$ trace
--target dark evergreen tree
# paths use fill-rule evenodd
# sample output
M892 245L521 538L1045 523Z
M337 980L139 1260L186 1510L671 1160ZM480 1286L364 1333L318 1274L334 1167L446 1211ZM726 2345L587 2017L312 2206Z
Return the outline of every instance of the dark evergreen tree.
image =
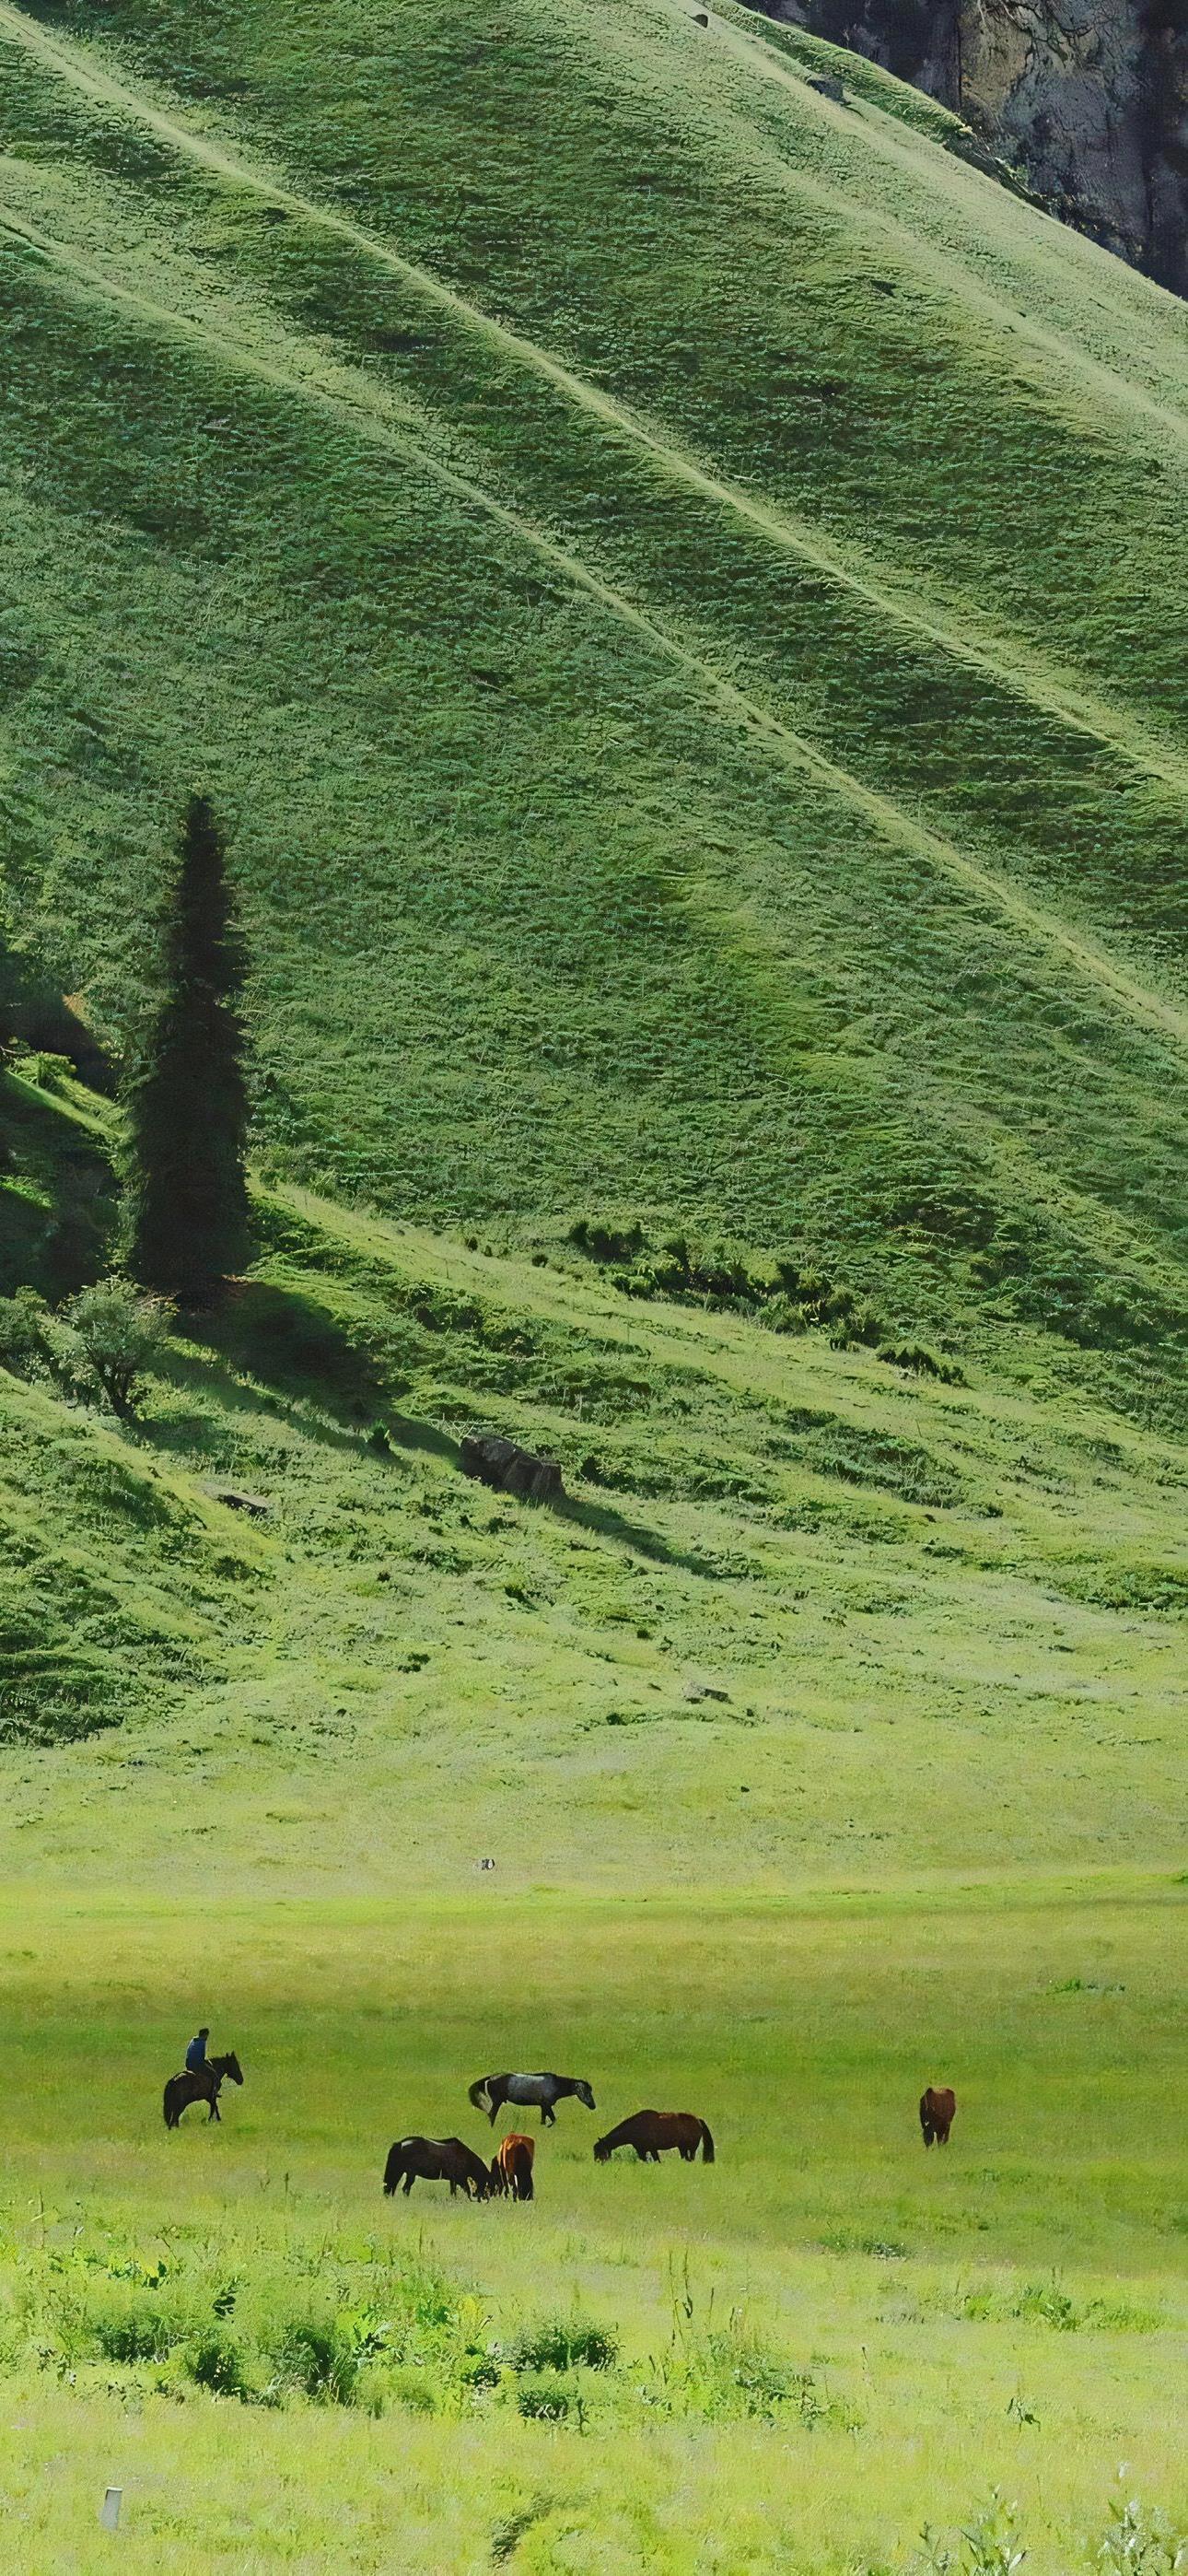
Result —
M127 1255L132 1274L143 1286L192 1306L210 1303L247 1254L249 1235L245 1164L248 1115L241 1002L245 965L227 879L223 841L208 800L192 799L180 836L177 873L164 921L165 994L128 1085Z

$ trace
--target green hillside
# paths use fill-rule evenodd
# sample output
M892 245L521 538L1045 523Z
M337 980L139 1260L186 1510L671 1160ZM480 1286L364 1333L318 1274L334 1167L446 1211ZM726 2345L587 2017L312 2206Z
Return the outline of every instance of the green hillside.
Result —
M11 875L65 982L118 1037L143 969L144 917L182 787L201 775L238 821L237 860L257 961L261 1142L287 1172L434 1224L476 1217L508 1234L607 1210L807 1249L908 1323L1001 1311L1127 1349L1183 1330L1174 1082L1185 1040L1178 902L1186 763L1178 531L1188 468L1188 325L1183 308L965 165L946 119L867 69L845 108L808 86L823 51L728 12L703 31L675 5L481 13L122 5L0 14L6 416L5 791Z
M1171 2576L1186 2511L1174 2365L1181 2322L1185 1202L1188 310L980 170L958 120L856 59L727 5L358 0L0 0L0 920L39 978L0 1093L0 2496L30 2573L304 2576L1015 2576ZM249 958L257 1256L214 1314L176 1318L130 1419L104 1407L56 1310L115 1257L121 1059L142 1018L180 811L201 788L224 820ZM469 2081L511 2065L581 2071L598 2097L538 2134L536 2206L380 2195L388 2142L422 2128L492 2151ZM221 2125L162 2126L159 2089L200 2020L244 2062ZM593 2163L599 2129L648 2102L711 2122L714 2165ZM558 1459L565 1500L532 1508L461 1474L461 1437L483 1425ZM924 2155L915 2104L925 2082L956 2086L953 2146Z

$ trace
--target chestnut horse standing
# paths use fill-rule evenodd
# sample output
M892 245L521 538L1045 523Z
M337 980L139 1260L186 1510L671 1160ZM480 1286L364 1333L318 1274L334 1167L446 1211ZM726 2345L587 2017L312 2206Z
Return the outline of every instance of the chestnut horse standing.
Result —
M705 2121L692 2114L643 2110L624 2120L597 2142L592 2151L597 2162L607 2161L619 2146L632 2146L641 2161L658 2161L661 2153L676 2147L683 2161L694 2161L700 2143L704 2163L715 2161L714 2141Z
M943 2145L948 2144L951 2126L956 2110L955 2096L951 2088L936 2088L928 2086L920 2099L919 2115L925 2148L930 2147L933 2142Z
M226 2078L241 2086L244 2080L237 2054L231 2053L206 2060L199 2068L180 2072L169 2079L164 2089L163 2114L167 2128L176 2129L185 2109L196 2101L208 2102L208 2121L219 2121L218 2096L222 2082Z
M504 2138L491 2164L491 2185L495 2195L511 2196L520 2201L531 2201L534 2196L533 2168L536 2140L525 2134L509 2133Z

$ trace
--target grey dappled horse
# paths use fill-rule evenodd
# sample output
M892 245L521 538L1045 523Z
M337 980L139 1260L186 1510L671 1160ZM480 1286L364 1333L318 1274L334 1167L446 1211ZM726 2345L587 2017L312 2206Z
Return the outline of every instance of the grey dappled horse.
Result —
M591 2112L596 2106L591 2087L585 2080L549 2073L525 2073L515 2072L486 2076L469 2087L469 2099L474 2107L487 2110L492 2126L501 2107L509 2103L519 2107L540 2107L542 2126L554 2124L556 2103L561 2099L575 2097Z

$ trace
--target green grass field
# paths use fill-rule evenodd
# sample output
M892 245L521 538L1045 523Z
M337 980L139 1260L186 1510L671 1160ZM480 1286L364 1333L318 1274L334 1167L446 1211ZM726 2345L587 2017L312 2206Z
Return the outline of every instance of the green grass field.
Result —
M153 981L152 920L180 805L202 785L225 815L250 958L258 1257L216 1318L179 1323L130 1423L35 1356L0 1366L0 2525L21 2569L453 2576L1015 2576L1172 2576L1185 2519L1183 2368L1184 924L1186 309L970 165L958 121L866 64L726 4L703 30L676 0L405 6L298 0L0 0L0 855L4 917L117 1060ZM0 1286L60 1298L111 1260L117 1113L45 1041L0 1068ZM530 2208L382 2198L387 2145L416 2128L489 2141L466 2084L517 2061L589 2076L599 2112L563 2105ZM593 2136L645 2103L700 2112L718 2140L712 2166L593 2166ZM200 2020L245 2063L221 2126L163 2130L159 2091ZM565 1506L530 1510L460 1476L459 1436L479 1424L558 1457ZM915 2109L925 2081L957 2089L953 2144L926 2156Z
M5 2384L0 2471L31 2563L91 2570L114 2545L93 2524L105 2482L125 2487L121 2558L131 2566L336 2568L731 2569L906 2567L926 2521L951 2545L1000 2486L1039 2571L1085 2567L1104 2536L1117 2468L1150 2506L1184 2501L1173 2388L1182 2346L1184 2291L1169 2275L1183 2115L1173 1885L1118 1875L1090 1891L1019 1882L944 1896L621 1902L469 1893L451 1901L204 1908L73 1900L6 1913L3 2142L10 2284L0 2343L22 2374ZM408 2125L487 2139L464 2094L469 2076L524 2055L590 2074L599 2112L564 2104L539 2146L534 2206L452 2204L427 2186L391 2205L379 2195L386 2145ZM219 2130L159 2125L158 2077L209 1991L247 2075ZM719 2152L713 2166L593 2166L591 2139L626 2108L657 2098L708 2112ZM594 2323L618 2345L612 2368L533 2369L542 2324ZM914 2101L930 2070L954 2077L961 2107L949 2151L922 2151ZM542 2400L569 2413L543 2422L522 2411Z

